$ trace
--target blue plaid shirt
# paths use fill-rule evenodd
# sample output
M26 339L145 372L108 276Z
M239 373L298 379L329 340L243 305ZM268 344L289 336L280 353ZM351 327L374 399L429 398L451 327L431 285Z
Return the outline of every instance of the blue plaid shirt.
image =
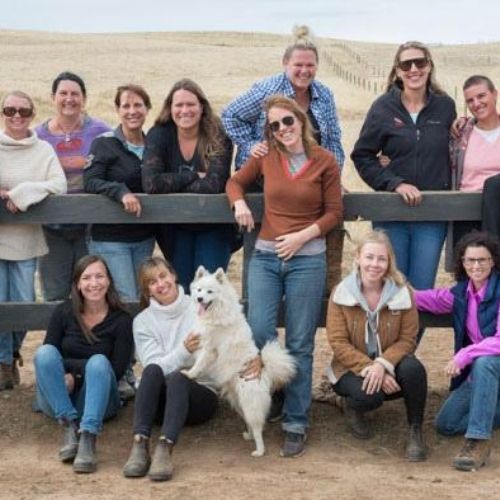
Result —
M235 163L238 170L249 157L251 148L256 143L262 141L264 136L265 116L263 109L263 102L270 96L274 94L282 94L291 98L295 98L295 91L285 72L264 79L256 83L246 92L234 100L223 110L222 121L227 134L238 147ZM310 109L318 123L321 140L321 146L330 151L335 155L339 167L343 166L345 156L341 143L341 133L333 95L329 88L315 80L310 85L311 98Z

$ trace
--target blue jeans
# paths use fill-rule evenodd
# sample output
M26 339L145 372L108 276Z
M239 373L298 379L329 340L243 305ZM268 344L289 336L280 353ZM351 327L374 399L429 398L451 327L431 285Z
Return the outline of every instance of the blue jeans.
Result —
M155 242L152 237L145 240L134 242L102 241L90 240L89 245L89 253L101 256L106 262L110 270L116 288L121 298L126 301L137 301L139 294L138 283L137 278L140 265L148 258L152 255Z
M383 229L389 237L394 250L398 269L406 276L410 284L416 289L426 289L433 288L438 267L442 248L446 236L447 222L373 222L374 229Z
M49 253L39 258L39 269L44 298L47 301L63 300L67 299L70 293L74 266L79 259L87 254L86 227L81 225L76 225L73 229L66 224L64 228L55 228L48 226L43 226L44 235L49 249Z
M196 270L202 264L209 272L213 272L220 267L226 270L230 260L231 252L232 233L230 227L222 224L220 228L204 230L191 230L180 226L173 227L172 255L171 258L172 264L177 273L179 282L187 293L189 293L189 285L193 280Z
M34 278L36 267L36 258L26 260L12 261L0 259L0 302L30 302L35 300L34 282ZM0 363L12 365L14 354L18 354L23 340L26 333L25 331L16 331L12 332L0 332Z
M438 413L435 424L438 432L445 435L465 434L465 438L476 439L487 439L491 437L493 428L500 427L500 356L483 356L476 359L473 363L470 375L458 388L451 392Z
M116 378L108 358L101 354L95 354L86 361L83 387L69 395L67 391L64 378L65 372L63 359L59 351L55 346L47 344L39 347L34 358L37 392L36 396L39 409L48 416L56 419L69 421L80 419L80 430L98 434L102 429L102 421L116 415L120 406L120 401Z
M277 336L278 313L283 300L284 306L286 335L285 340L286 347L297 362L297 373L285 389L283 430L304 434L309 424L309 411L311 403L314 339L320 316L325 285L326 269L325 253L312 256L296 256L288 261L281 260L276 254L255 250L250 260L248 272L248 289L249 301L248 320L257 346L260 350L267 341L275 340Z

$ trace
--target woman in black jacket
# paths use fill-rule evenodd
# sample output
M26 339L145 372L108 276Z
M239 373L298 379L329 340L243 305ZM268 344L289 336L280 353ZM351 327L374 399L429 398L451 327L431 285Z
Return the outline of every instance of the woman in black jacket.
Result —
M125 211L137 217L141 216L141 204L139 198L133 193L142 193L141 172L141 165L145 144L145 137L142 128L151 105L150 97L141 86L131 84L118 87L115 98L115 107L121 123L115 130L104 134L94 140L90 149L91 162L84 172L84 186L86 192L105 195L123 205ZM114 280L116 288L122 299L132 301L138 300L137 272L142 262L151 256L154 248L154 226L146 224L93 224L89 249L90 253L102 256L106 261Z
M422 200L424 190L450 190L449 139L449 129L456 115L454 102L437 84L434 77L435 68L429 49L419 42L407 42L398 48L390 74L386 93L376 100L369 111L351 157L362 179L376 191L396 191L409 206L417 206ZM389 236L396 255L397 266L417 290L433 287L446 230L446 222L425 222L385 222L373 223L374 228L383 228ZM378 161L381 154L389 158L389 162Z
M64 427L64 441L59 453L59 459L63 462L72 462L75 472L89 473L96 470L95 442L96 436L102 429L102 421L115 415L120 407L120 401L117 382L124 373L131 357L133 345L132 319L129 313L124 310L104 260L97 256L89 255L80 259L75 266L70 299L57 307L51 317L44 343L37 351L34 359L37 393L37 407L47 415L58 420Z

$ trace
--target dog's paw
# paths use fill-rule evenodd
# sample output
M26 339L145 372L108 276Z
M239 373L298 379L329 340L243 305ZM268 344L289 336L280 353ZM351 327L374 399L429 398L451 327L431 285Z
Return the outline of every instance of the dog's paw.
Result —
M251 454L252 457L262 457L265 453L265 449L260 450L256 449Z
M192 371L193 370L188 370L184 369L180 372L185 376L190 379L193 379L194 377Z
M249 441L253 440L253 435L251 431L244 431L242 434L244 440Z

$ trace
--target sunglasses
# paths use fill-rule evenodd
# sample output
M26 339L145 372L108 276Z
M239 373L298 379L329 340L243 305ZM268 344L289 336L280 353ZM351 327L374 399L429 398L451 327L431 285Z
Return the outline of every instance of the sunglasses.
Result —
M429 60L425 57L420 57L418 58L410 59L398 62L398 67L403 71L410 71L413 64L415 65L417 69L422 69L428 65L429 64Z
M291 126L295 123L295 119L293 116L289 115L284 117L280 120L274 121L270 123L269 124L270 131L274 133L279 131L281 123L285 126Z
M17 112L21 118L28 118L32 116L33 114L33 109L31 108L17 108L9 106L3 107L2 114L5 116L10 118L15 116Z

